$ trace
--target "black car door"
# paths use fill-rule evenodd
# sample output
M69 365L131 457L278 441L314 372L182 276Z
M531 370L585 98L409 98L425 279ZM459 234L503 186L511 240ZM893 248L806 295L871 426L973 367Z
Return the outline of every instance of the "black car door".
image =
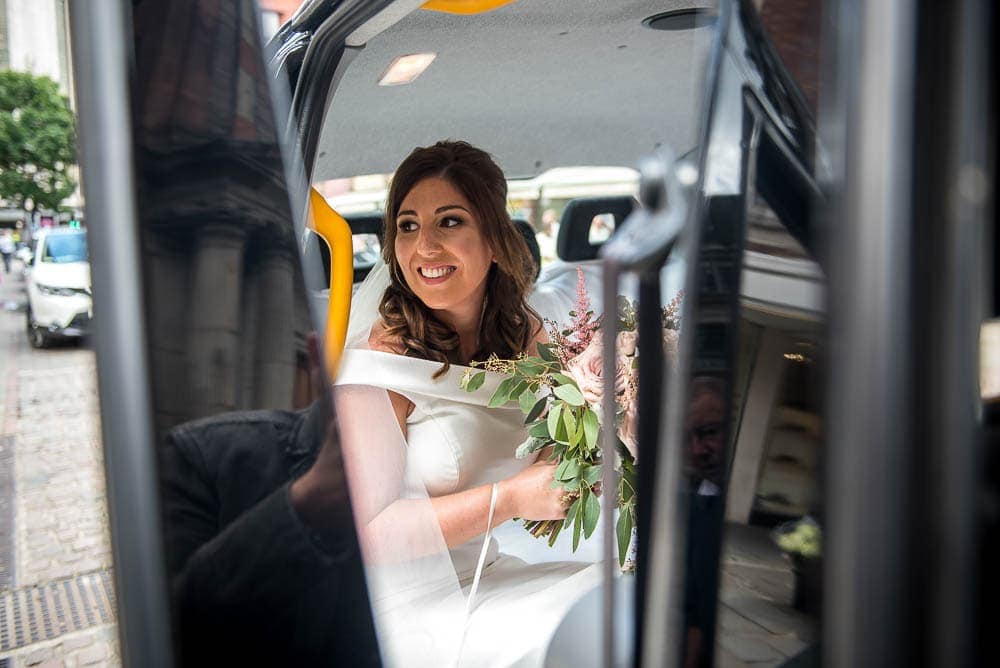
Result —
M306 294L299 248L305 190L294 177L302 162L283 143L290 102L267 68L256 1L178 0L169 2L100 3L74 8L84 168L90 214L114 222L94 230L94 272L103 324L97 336L105 441L125 663L148 666L177 664L378 665L379 658L317 338ZM325 486L321 497L294 483L322 469Z

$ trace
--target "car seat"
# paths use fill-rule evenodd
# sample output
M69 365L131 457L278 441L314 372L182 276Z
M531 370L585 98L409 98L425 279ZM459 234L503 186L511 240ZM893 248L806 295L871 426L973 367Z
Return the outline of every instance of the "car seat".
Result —
M591 226L595 216L610 214L614 219L614 230L619 229L625 220L639 204L632 196L605 196L573 199L568 203L562 215L557 241L558 260L547 265L537 280L535 289L529 297L529 303L544 318L557 322L567 322L569 312L575 308L577 292L577 269L581 270L592 308L597 315L603 312L602 295L602 272L597 256L603 241L591 242Z
M600 197L577 198L568 203L561 218L556 247L558 257L565 262L579 262L597 259L599 249L603 242L592 243L590 237L592 221L597 216L610 213L614 218L614 226L615 232L638 205L632 196L607 196Z

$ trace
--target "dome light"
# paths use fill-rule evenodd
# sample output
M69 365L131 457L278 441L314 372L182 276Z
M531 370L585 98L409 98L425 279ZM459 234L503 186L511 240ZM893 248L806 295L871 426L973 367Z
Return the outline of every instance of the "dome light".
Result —
M391 86L411 83L425 70L436 57L436 53L419 53L396 57L378 80L378 86Z

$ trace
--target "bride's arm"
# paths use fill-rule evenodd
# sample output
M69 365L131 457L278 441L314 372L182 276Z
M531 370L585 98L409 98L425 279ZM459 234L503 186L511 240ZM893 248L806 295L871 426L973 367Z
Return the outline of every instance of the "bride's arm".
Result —
M494 527L516 516L528 519L562 519L566 511L561 501L562 491L550 488L555 465L544 461L532 465L518 474L499 482L497 504L494 513ZM492 491L492 485L484 485L467 490L430 498L443 538L449 548L462 544L486 531ZM411 514L418 511L425 501L400 499L387 506L368 522L365 530L368 539L380 544L382 539L389 539L403 527L410 525ZM406 418L413 405L405 397L390 391L389 397L404 440L406 436Z
M460 545L486 531L492 490L492 485L485 485L455 493L426 499L401 498L405 474L405 443L407 436L407 418L414 406L407 398L388 390L388 398L399 429L396 437L404 447L379 448L379 439L372 439L367 429L355 439L342 431L351 478L361 541L368 547L367 553L380 560L392 557L393 547L405 544L413 552L428 554L440 550L439 534L449 548ZM550 488L555 466L543 460L536 463L514 476L498 483L497 505L494 512L494 526L515 517L543 520L564 518L566 511L562 501L562 491ZM383 336L383 332L377 325L373 329L369 344L373 349L399 353ZM548 342L548 335L541 323L536 323L537 329L529 350L534 354L538 342ZM349 406L342 406L337 409L342 416L355 413ZM371 404L372 398L359 398L361 402ZM396 439L384 438L387 443Z

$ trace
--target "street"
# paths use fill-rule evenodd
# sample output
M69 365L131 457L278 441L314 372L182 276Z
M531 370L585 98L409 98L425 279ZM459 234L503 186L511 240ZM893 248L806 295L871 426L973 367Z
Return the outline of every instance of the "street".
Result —
M10 274L0 277L0 543L0 668L30 666L119 666L115 608L94 354L88 346L71 343L41 350L31 348L25 335L24 291L19 262L15 261Z

